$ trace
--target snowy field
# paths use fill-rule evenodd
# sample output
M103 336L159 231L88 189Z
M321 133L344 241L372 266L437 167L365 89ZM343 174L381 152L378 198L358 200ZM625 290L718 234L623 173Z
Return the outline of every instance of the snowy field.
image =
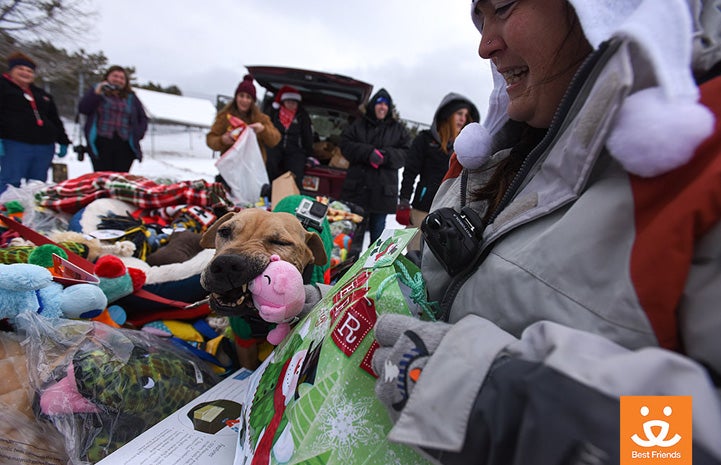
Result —
M163 125L151 125L145 137L140 143L145 157L141 163L134 162L129 173L153 179L169 179L174 181L202 179L209 181L213 181L217 173L215 163L220 155L208 148L205 142L206 128L189 128L181 126ZM55 162L62 162L68 164L68 177L73 178L92 172L92 166L87 155L83 161L78 161L77 156L71 148L67 156L61 159L56 158ZM65 121L65 127L68 134L76 145L79 140L79 129L74 122ZM395 215L388 215L386 227L392 229L404 227L395 221ZM366 232L364 248L368 246L369 236Z

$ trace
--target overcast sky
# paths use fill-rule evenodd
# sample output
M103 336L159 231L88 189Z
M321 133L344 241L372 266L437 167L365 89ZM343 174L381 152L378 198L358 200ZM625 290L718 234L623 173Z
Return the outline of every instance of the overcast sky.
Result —
M471 99L484 115L491 86L489 66L477 56L479 35L469 18L470 0L367 0L352 2L333 0L173 0L128 0L118 1L94 0L99 16L91 41L81 45L89 52L103 51L111 64L135 66L139 82L158 82L165 86L175 84L188 96L213 98L218 94L230 95L246 72L245 65L266 65L295 67L342 74L374 84L374 91L384 87L391 93L402 118L429 123L441 98L450 91L461 93Z

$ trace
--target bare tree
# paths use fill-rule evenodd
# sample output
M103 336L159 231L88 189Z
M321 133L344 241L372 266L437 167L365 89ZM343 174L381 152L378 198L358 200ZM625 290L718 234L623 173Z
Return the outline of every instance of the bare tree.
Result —
M96 14L91 8L92 4L91 0L3 0L0 5L0 41L8 49L18 42L29 42L39 40L73 39L76 34L81 34L89 25ZM9 50L0 50L4 54Z

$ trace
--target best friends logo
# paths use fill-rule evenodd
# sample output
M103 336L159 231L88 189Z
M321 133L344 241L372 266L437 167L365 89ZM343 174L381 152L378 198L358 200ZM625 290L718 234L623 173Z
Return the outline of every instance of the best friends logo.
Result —
M659 464L692 465L692 396L621 396L620 401L620 465L654 465Z

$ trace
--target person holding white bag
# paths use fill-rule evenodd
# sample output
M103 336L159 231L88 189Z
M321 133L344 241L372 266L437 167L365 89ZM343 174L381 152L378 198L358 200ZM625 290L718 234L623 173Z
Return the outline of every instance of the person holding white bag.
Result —
M235 143L244 128L251 128L255 134L264 166L267 158L266 151L277 145L281 139L281 135L272 122L269 116L262 112L256 102L256 91L252 75L247 74L236 88L233 101L228 103L224 108L219 111L209 132L206 136L206 143L211 149L225 154ZM217 175L216 180L229 186L221 174Z

